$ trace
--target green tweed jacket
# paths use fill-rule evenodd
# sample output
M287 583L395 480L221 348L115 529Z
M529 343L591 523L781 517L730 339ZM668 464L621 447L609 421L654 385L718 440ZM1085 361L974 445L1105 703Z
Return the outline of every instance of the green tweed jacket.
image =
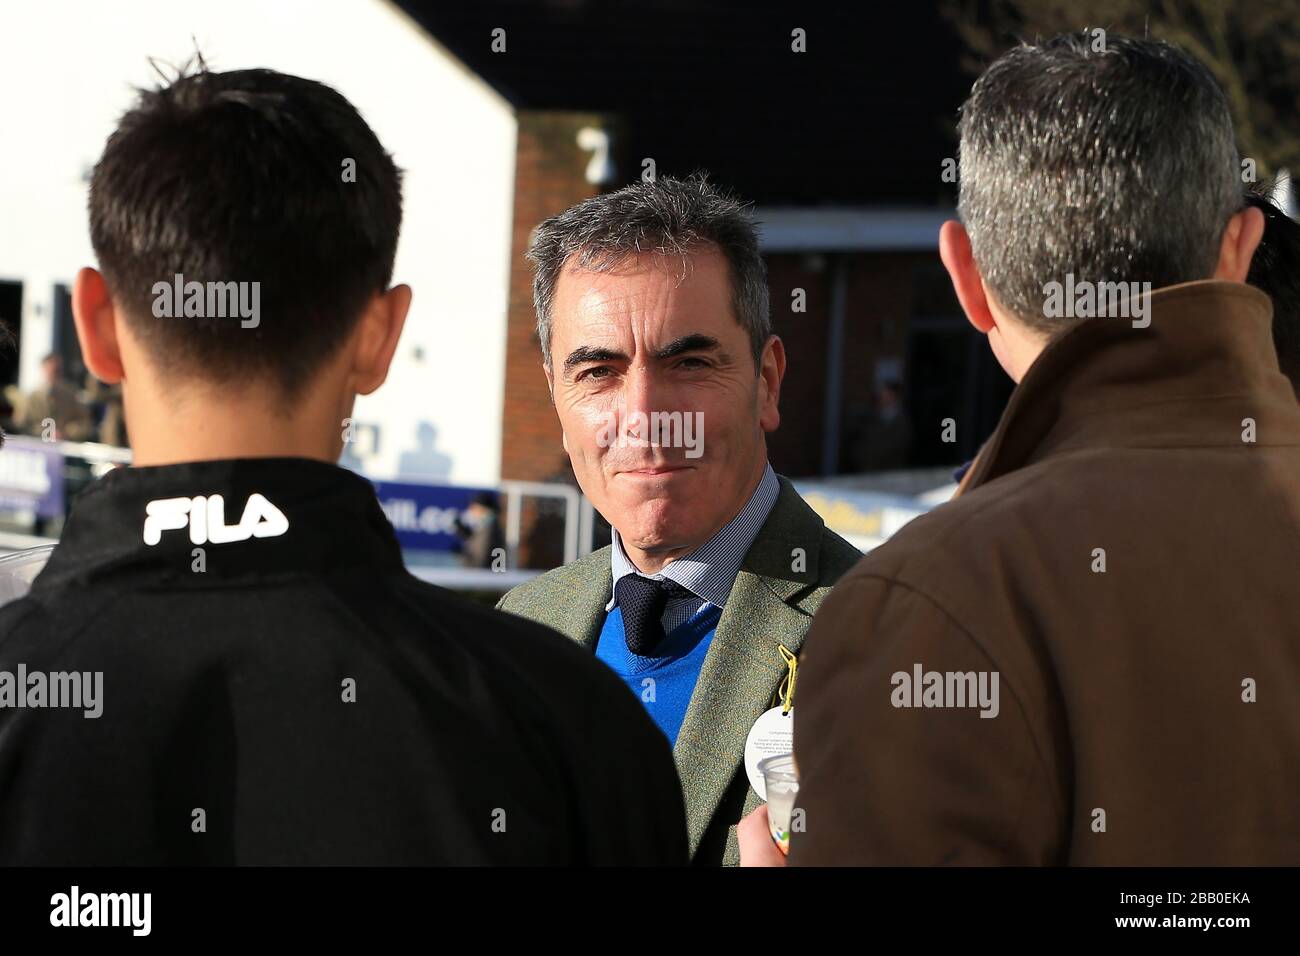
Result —
M699 864L738 865L737 822L760 804L743 768L744 745L751 726L764 711L775 705L787 669L777 648L781 644L797 655L814 613L835 582L862 557L850 544L830 530L783 477L778 498L744 560L708 650L673 751L684 792L692 862ZM510 590L499 603L498 608L541 622L580 642L594 652L612 590L610 548L606 547Z

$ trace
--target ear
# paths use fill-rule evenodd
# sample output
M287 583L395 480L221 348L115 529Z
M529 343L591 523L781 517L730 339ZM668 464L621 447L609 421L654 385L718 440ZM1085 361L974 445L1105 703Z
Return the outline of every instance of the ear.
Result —
M772 335L768 340L763 351L759 367L759 423L765 432L774 432L780 424L779 400L781 385L786 367L786 359L783 342L779 337Z
M1245 283L1249 270L1251 260L1262 238L1265 226L1263 213L1258 208L1248 207L1231 216L1222 236L1218 263L1211 278Z
M412 300L412 289L404 283L375 296L367 307L354 333L353 342L353 387L357 394L367 395L378 389L386 380Z
M946 221L941 228L939 239L939 250L941 259L948 273L960 305L972 325L983 334L989 333L997 324L989 307L982 279L973 258L969 237L961 223L956 221Z
M124 379L124 370L120 354L117 331L117 314L104 278L96 269L86 267L80 270L75 278L71 305L82 356L87 368L97 379L106 384L116 384Z

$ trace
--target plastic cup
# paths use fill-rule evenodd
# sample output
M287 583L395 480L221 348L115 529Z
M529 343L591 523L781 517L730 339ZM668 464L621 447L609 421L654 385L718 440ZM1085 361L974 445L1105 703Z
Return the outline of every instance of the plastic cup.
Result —
M792 754L784 754L766 758L758 763L758 770L764 777L766 792L770 832L774 841L783 853L788 853L792 812L799 787Z

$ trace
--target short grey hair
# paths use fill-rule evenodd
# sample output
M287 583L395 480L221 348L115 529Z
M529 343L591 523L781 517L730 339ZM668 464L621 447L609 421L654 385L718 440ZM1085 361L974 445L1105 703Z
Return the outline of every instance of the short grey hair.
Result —
M1150 282L1155 287L1210 277L1215 267L1223 231L1230 217L1243 206L1239 161L1228 103L1208 69L1182 50L1162 41L1109 37L1095 50L1092 35L1072 34L1041 44L1021 44L997 59L976 82L960 113L960 216L969 234L975 263L997 300L1032 328L1053 334L1075 320L1046 317L1044 285L1073 274L1076 282Z
M732 286L732 305L735 318L748 333L756 369L771 331L766 266L759 252L757 225L749 211L735 198L718 190L701 174L685 179L662 177L650 182L638 182L611 193L592 197L549 219L536 228L527 256L534 266L533 289L539 339L545 365L551 367L552 304L559 277L566 266L597 272L614 268L632 256L649 253L681 258L686 269L690 254L713 246L728 262Z

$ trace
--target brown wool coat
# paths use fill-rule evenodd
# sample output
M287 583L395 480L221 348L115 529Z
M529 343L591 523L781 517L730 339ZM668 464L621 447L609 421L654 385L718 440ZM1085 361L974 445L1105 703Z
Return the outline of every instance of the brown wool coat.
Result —
M1082 321L1048 346L1021 381L961 496L911 523L847 574L819 610L803 651L795 739L805 831L793 834L792 864L952 864L1215 865L1300 863L1300 411L1272 347L1270 300L1244 284L1204 281L1161 289L1152 296L1149 329L1115 317ZM980 708L953 706L968 683L944 678L945 707L907 706L927 699L906 685L918 663L925 672L998 676L998 715L981 718Z

